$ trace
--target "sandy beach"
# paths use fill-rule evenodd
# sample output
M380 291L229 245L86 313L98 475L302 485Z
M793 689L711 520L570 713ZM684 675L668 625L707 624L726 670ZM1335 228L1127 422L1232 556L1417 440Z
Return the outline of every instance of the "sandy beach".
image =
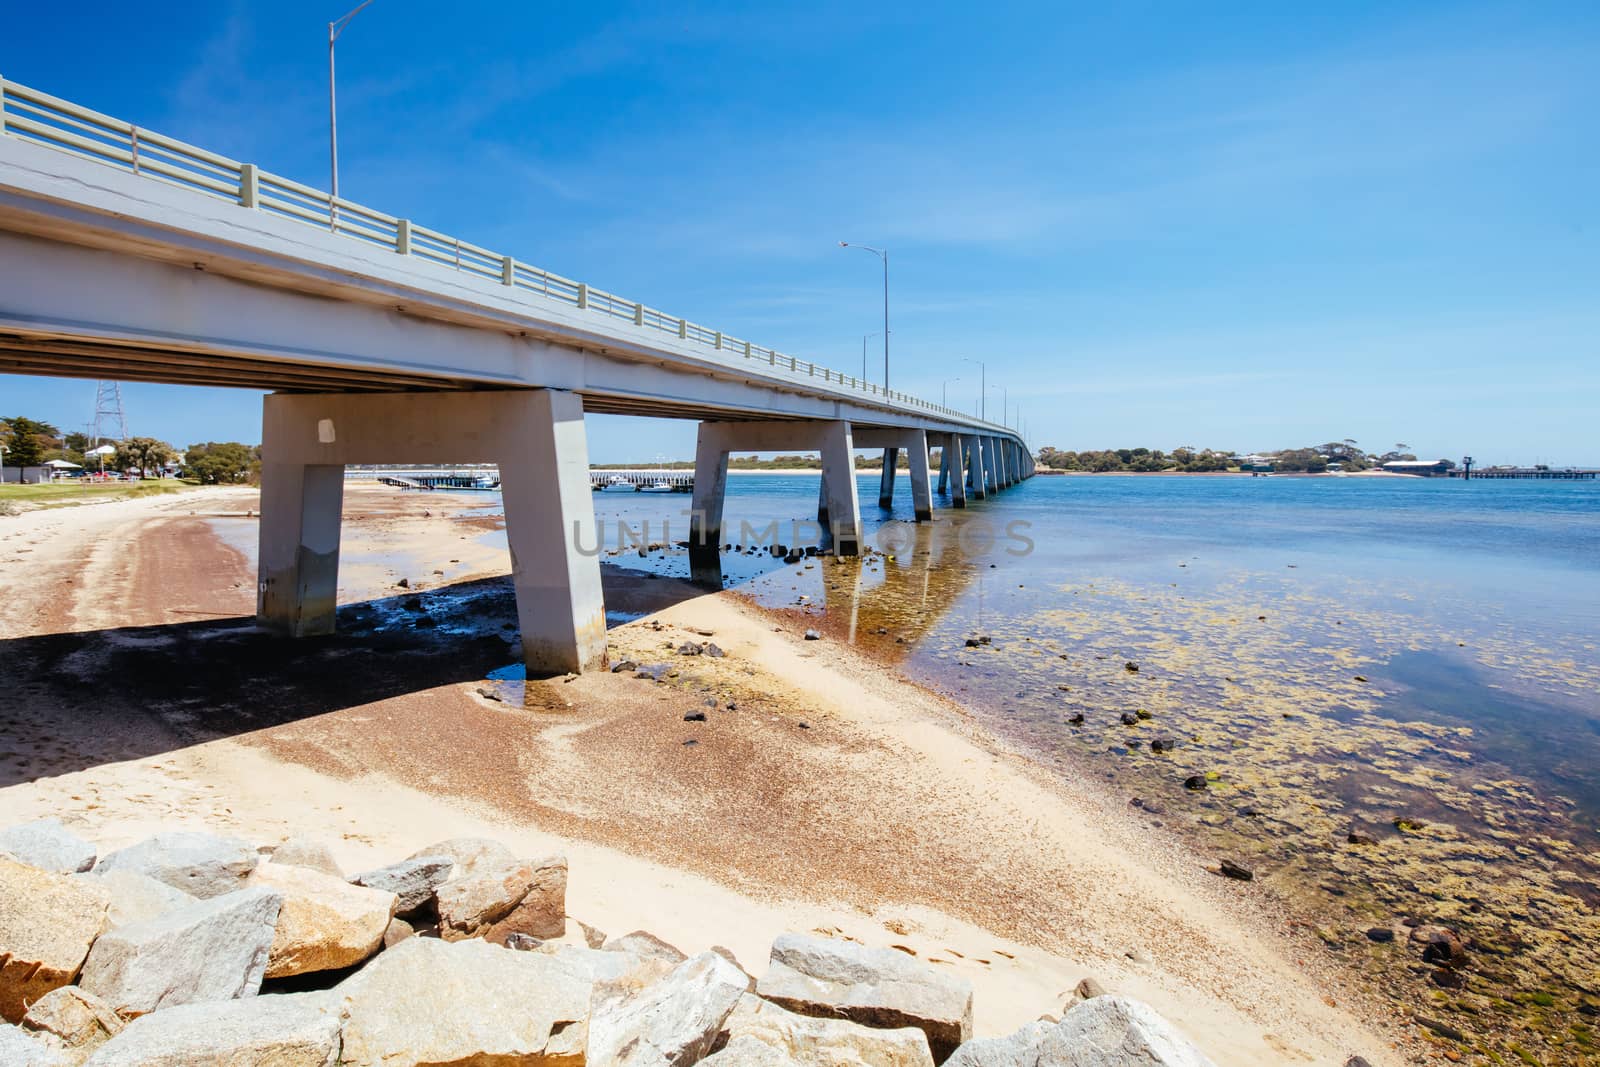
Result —
M339 637L290 643L253 631L255 580L247 548L256 500L251 490L215 490L0 519L0 825L53 814L109 849L161 828L203 826L270 843L300 833L325 838L347 871L386 861L447 836L483 833L528 854L561 851L570 858L569 914L613 934L645 928L691 952L722 943L758 974L773 936L788 930L825 931L908 952L973 980L978 1034L998 1035L1062 1006L1082 977L1147 1001L1187 1031L1220 1065L1340 1064L1356 1053L1376 1064L1400 1064L1391 1019L1378 1018L1260 887L1216 877L1183 844L1087 781L1045 772L980 728L955 703L917 687L832 637L804 641L805 622L726 593L707 595L676 581L606 571L608 605L649 614L609 631L611 661L667 665L657 681L623 671L526 684L484 682L488 669L515 661L504 554L486 550L456 507L373 487L347 493L341 604ZM677 655L683 642L716 642L725 658Z

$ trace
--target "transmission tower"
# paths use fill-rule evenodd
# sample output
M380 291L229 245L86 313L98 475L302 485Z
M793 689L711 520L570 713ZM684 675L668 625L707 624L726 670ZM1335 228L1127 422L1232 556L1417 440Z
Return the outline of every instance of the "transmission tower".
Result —
M90 428L91 446L97 446L104 440L123 441L128 436L119 382L98 380L94 417Z

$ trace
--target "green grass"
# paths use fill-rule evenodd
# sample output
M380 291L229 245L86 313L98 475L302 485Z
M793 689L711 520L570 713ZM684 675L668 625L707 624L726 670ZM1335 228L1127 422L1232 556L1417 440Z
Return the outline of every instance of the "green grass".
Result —
M193 487L188 483L171 479L158 481L85 483L73 482L61 482L33 485L0 485L0 515L20 509L7 505L23 505L29 508L51 508L130 498L136 498L180 492Z

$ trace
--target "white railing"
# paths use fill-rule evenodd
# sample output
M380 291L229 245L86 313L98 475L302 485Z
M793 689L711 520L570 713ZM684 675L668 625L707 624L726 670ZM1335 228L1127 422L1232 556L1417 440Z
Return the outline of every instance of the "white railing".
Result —
M289 180L10 81L0 78L0 133L102 162L150 178L402 254L436 263L479 278L642 328L660 331L747 361L817 379L825 386L862 393L880 401L972 423L971 416L816 365L552 273L492 251ZM997 424L980 422L993 430L1008 430Z

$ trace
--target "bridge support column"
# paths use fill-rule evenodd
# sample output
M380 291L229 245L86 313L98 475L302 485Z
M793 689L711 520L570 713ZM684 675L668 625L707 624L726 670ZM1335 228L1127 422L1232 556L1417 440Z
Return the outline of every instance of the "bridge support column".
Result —
M940 466L936 493L942 496L947 494L949 490L951 464L950 460L951 454L950 438L947 436L941 447L941 453Z
M344 465L421 462L500 464L507 531L526 668L530 676L577 672L605 664L605 621L581 398L570 392L538 389L488 392L378 394L268 395L264 402L262 496L258 617L262 625L300 636L333 632Z
M343 464L314 464L275 462L272 435L264 434L264 460L261 473L258 620L260 624L295 637L326 635L334 632L344 476Z
M992 462L992 456L985 455L986 450L986 438L979 436L970 436L966 438L970 454L969 476L971 483L972 496L980 500L986 499L988 495L988 478L987 469Z
M892 508L894 488L897 472L898 457L900 449L896 447L885 447L883 451L883 466L880 480L879 505L883 510Z
M912 489L914 517L917 522L932 521L932 512L931 473L929 459L929 449L925 432L914 431L916 442L909 450L908 460Z
M961 436L953 433L947 436L942 461L949 464L948 470L950 475L949 486L952 507L962 509L966 508L968 480L965 443Z
M741 451L816 450L822 453L822 476L819 491L818 520L833 532L833 549L839 556L859 556L862 542L860 510L854 469L852 431L848 421L709 421L700 423L697 440L695 481L690 534L691 572L696 583L721 585L720 548L725 539L722 528L728 454Z

